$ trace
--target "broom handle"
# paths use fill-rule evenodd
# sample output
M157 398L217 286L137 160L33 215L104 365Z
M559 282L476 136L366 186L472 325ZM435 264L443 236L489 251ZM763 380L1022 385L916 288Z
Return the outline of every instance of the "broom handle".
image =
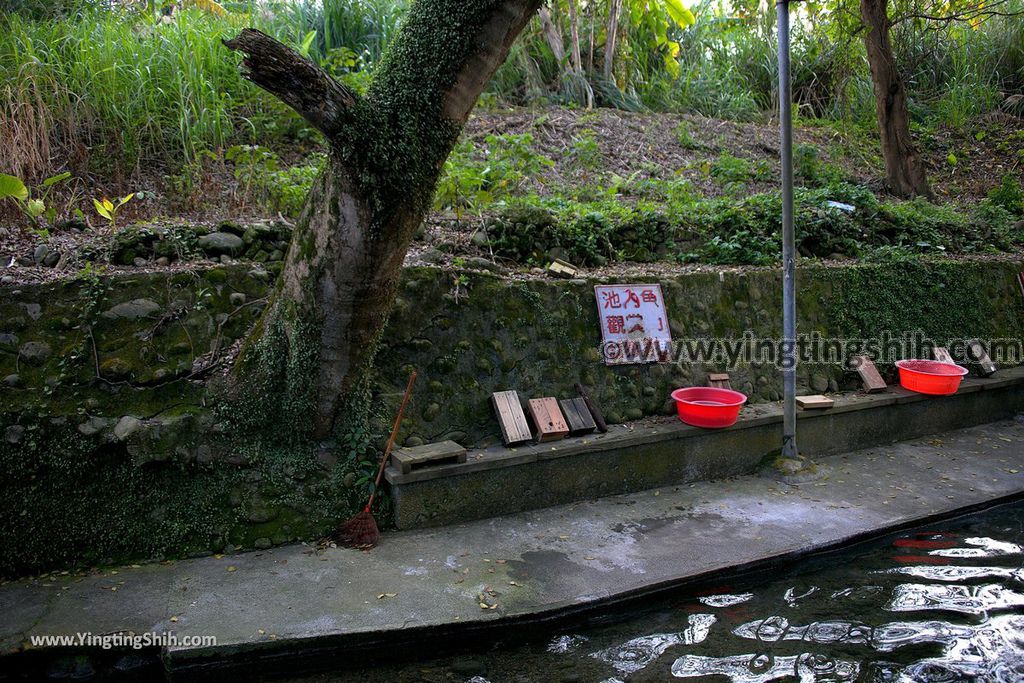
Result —
M392 430L379 466L374 485L373 491L365 508L365 512L370 512L374 500L381 483L383 472L397 436L401 421L415 381L417 373L414 369L411 374Z

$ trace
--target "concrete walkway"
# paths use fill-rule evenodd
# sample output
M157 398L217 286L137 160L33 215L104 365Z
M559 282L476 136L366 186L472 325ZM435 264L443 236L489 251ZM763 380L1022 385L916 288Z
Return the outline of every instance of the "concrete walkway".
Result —
M32 635L166 631L178 636L214 635L216 647L167 647L163 654L170 670L321 648L387 643L390 648L424 633L415 627L448 626L453 633L461 629L546 617L783 556L805 553L920 520L1024 493L1024 423L1005 421L881 448L874 448L822 460L826 477L797 486L755 476L666 488L444 528L388 533L372 552L292 546L266 551L123 568L98 574L17 581L0 586L0 653L17 658Z

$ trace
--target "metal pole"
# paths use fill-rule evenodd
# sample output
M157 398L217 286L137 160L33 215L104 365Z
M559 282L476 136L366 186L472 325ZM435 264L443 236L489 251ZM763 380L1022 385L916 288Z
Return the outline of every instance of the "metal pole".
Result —
M782 358L784 414L782 456L790 458L799 458L796 439L796 407L795 403L796 381L795 237L794 230L792 144L792 128L789 23L789 0L777 0L778 61L779 75L779 101L781 149L783 225L783 354Z

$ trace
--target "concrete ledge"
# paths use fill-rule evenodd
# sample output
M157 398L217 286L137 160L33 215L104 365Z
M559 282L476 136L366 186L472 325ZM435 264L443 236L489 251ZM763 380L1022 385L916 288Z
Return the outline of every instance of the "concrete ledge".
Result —
M823 461L837 476L793 486L754 475L647 491L442 528L389 532L371 552L293 545L263 551L92 571L77 575L52 574L0 584L0 680L44 680L53 672L87 666L96 670L99 680L119 675L117 665L146 666L133 680L214 681L263 679L273 674L294 678L321 668L335 675L353 662L435 655L444 648L482 648L484 638L507 639L514 632L536 638L557 624L572 624L582 615L702 582L729 583L740 573L777 567L803 556L1024 495L1024 422L1013 420L944 433L941 440L925 439L827 457ZM56 647L31 643L34 636L127 633L173 633L178 644L141 650ZM186 645L184 637L216 635L217 645ZM492 586L494 609L480 609L478 594Z
M390 466L385 473L394 500L396 525L401 529L443 525L676 484L752 473L764 457L779 448L782 417L781 402L744 407L737 425L721 430L708 430L687 426L673 417L611 427L610 432L549 443L510 448L499 447L470 451L466 462L427 468L405 474ZM882 394L836 396L836 406L827 410L798 412L800 450L812 456L844 452L982 424L1012 416L1024 410L1024 367L1002 370L991 378L966 378L956 396L932 397L894 387Z

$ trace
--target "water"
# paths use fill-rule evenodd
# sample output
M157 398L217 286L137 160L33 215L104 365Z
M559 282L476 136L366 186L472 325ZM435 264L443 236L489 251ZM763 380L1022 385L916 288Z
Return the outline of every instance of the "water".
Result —
M393 665L379 665L349 674L323 674L302 679L307 682L362 681L410 681L476 683L539 681L602 683L660 681L753 683L784 682L1016 682L1024 681L1024 504L1014 504L965 518L895 535L848 551L806 560L781 572L687 594L674 595L625 613L607 614L583 626L554 633L537 632L532 640L498 643L487 651Z

